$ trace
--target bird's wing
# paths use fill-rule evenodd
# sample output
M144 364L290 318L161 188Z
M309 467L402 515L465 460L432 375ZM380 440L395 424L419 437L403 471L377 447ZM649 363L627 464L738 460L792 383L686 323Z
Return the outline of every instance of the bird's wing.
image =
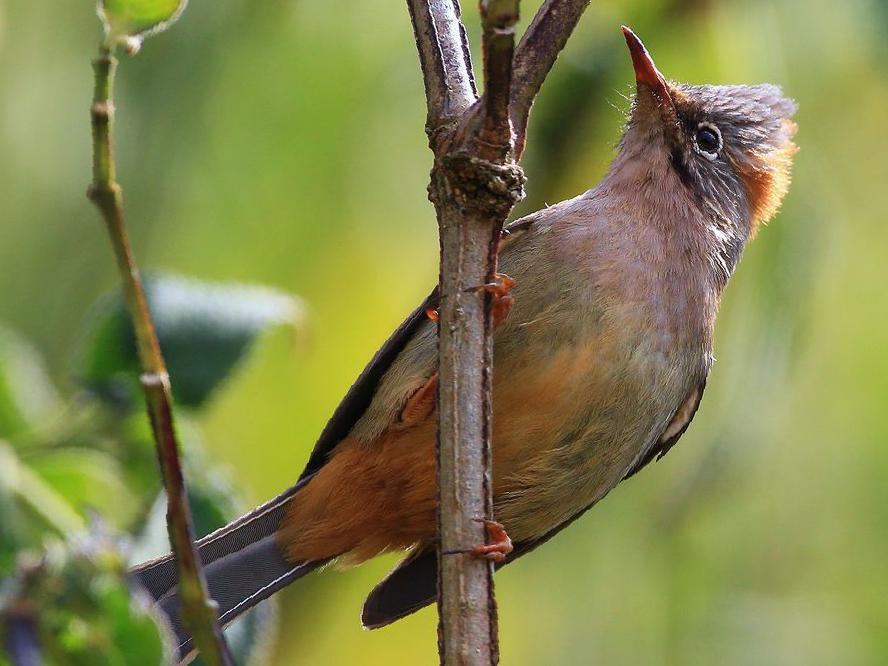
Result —
M426 319L426 310L438 307L439 296L437 286L416 310L411 313L373 357L346 394L334 412L320 435L300 477L300 481L314 474L323 466L332 450L346 437L370 405L383 377ZM542 216L539 212L515 221L504 228L501 250L512 244Z
M402 562L382 581L372 590L365 603L362 615L362 623L367 628L377 628L386 625L414 612L435 601L437 594L437 562L435 549L427 548L413 554ZM705 378L685 399L661 435L650 449L624 476L624 480L635 474L652 460L662 458L675 444L688 427L697 411L705 386ZM514 549L504 562L496 565L499 568L530 552L549 540L576 520L593 506L593 502L541 536L514 543Z
M395 360L427 318L426 309L437 307L439 296L437 286L417 309L413 311L395 331L372 358L343 398L322 431L300 477L301 480L316 473L324 464L328 456L335 446L345 438L370 405L378 385Z
M697 412L705 389L706 380L704 378L697 387L689 394L670 421L665 431L655 443L645 454L627 473L622 480L626 480L638 472L654 459L660 460L678 441L687 429Z
M700 383L689 395L676 412L664 432L646 454L623 477L624 481L634 475L654 459L660 460L673 447L688 428L698 409L705 387L705 378ZM540 537L515 544L515 548L505 563L538 547L550 539L577 519L594 506L594 502L569 518Z
M630 478L654 459L660 460L673 447L688 428L698 409L705 387L706 380L704 378L680 406L662 434L651 448L624 476L623 480ZM505 563L536 548L546 542L581 516L593 506L594 502L569 518L540 537L515 544L514 550Z

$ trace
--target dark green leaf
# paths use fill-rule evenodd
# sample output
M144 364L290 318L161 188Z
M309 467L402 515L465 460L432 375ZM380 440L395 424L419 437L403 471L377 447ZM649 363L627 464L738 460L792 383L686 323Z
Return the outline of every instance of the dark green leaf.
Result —
M0 532L20 545L39 545L46 531L53 531L62 536L79 533L83 528L83 520L65 498L16 457L15 451L0 440L0 513Z
M192 512L196 536L199 538L221 527L238 515L241 507L237 500L237 495L227 477L205 460L193 433L188 432L188 419L184 421L185 476L188 480L188 497ZM170 550L166 522L166 496L162 491L154 501L143 526L131 549L131 556L134 563L163 555Z
M158 276L146 280L146 294L170 374L176 403L191 407L199 407L233 370L260 333L274 325L295 322L300 314L299 304L293 297L267 288L253 286L214 284L170 276ZM80 365L80 373L88 385L110 401L127 403L132 400L139 368L131 325L119 297L106 299L97 307Z

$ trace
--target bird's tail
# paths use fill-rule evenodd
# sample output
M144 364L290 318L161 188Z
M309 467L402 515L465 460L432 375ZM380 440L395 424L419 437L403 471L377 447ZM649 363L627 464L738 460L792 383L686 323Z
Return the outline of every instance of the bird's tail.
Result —
M278 548L275 534L284 516L288 503L307 480L306 479L255 510L201 539L197 543L211 597L218 603L220 623L224 626L260 602L297 579L324 565L328 561L289 562ZM180 659L187 657L195 650L190 636L182 624L180 602L177 592L178 584L177 565L171 554L136 566L131 573L152 596L169 619L177 637Z

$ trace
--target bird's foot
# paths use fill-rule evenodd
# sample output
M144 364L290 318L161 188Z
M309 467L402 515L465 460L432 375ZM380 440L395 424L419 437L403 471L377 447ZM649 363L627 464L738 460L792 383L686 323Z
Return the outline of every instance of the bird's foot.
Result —
M505 557L513 551L513 544L504 527L501 523L483 518L474 518L475 521L484 524L491 543L479 545L474 547L468 551L471 555L489 560L498 563L502 562L507 558Z
M507 275L502 273L496 273L493 281L476 287L469 288L467 291L473 292L480 291L486 291L492 295L491 315L494 328L503 321L509 313L514 303L514 298L511 294L511 290L515 285L515 281Z
M475 518L474 521L479 522L485 525L488 536L492 543L483 544L467 549L442 551L441 555L467 554L499 563L504 561L507 555L513 551L513 544L504 527L501 523L483 518Z
M494 281L466 289L467 292L486 291L492 295L491 314L494 328L501 323L509 313L514 303L514 299L510 293L515 284L514 280L507 275L500 273L495 273ZM438 309L429 306L425 311L426 316L433 322L438 322L440 314Z

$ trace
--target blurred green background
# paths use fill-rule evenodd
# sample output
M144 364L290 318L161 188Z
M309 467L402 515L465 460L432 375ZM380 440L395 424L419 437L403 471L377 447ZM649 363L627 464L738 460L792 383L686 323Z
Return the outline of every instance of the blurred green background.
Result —
M781 212L750 247L727 293L719 323L716 364L698 418L671 455L618 489L570 530L497 576L503 664L589 664L874 665L888 663L888 164L888 7L882 0L595 1L546 84L532 116L525 164L529 180L524 212L578 193L596 183L610 159L632 88L632 72L618 25L635 27L668 77L694 83L779 83L799 104L795 180ZM425 142L422 83L404 2L295 0L193 0L178 24L121 62L118 89L117 161L136 253L143 267L217 281L259 283L298 295L305 303L306 321L265 334L254 353L197 417L208 463L223 466L248 505L264 501L294 481L324 423L365 362L436 279L437 233L425 190L431 157ZM72 366L90 304L117 284L109 246L96 213L83 195L89 176L90 65L101 32L91 2L0 1L0 324L33 343L63 395L75 393ZM395 560L383 557L358 569L312 576L282 593L281 633L273 664L436 664L435 612L427 610L378 632L364 632L358 620L362 598ZM464 8L475 46L478 42L474 6Z

